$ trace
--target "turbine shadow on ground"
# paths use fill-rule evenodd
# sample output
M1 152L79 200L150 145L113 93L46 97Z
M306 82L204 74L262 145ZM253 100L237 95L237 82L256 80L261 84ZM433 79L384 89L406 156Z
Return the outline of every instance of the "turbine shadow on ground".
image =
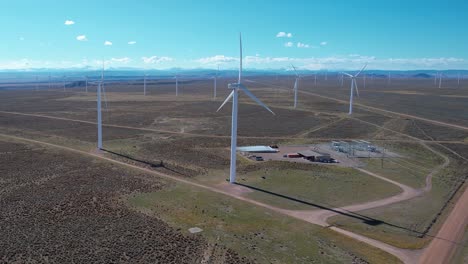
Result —
M184 176L187 176L182 173L170 168L165 165L163 160L162 160L158 163L154 163L147 161L131 157L131 156L126 155L122 154L106 149L101 149L101 150L110 154L123 158L140 163L150 166L152 168L163 168L177 174Z
M422 237L426 236L439 239L442 239L455 244L460 244L453 241L427 234L427 230L423 232L415 230L405 227L397 225L381 220L370 217L351 211L343 209L337 208L332 208L331 205L320 205L282 194L277 193L256 187L241 183L236 182L235 184L241 186L257 191L272 195L292 201L320 209L330 211L335 213L341 215L353 218L360 220L365 224L372 226L385 225L396 228L404 230L412 233L418 235L418 237Z

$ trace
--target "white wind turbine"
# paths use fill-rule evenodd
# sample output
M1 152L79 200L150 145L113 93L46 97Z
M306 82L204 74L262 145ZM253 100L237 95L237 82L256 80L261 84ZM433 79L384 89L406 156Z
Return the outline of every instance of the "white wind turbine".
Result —
M66 89L66 76L64 75L62 80L63 86L63 90L65 93Z
M347 114L352 115L353 105L354 89L356 89L356 93L359 98L359 93L357 85L356 79L360 74L360 73L364 71L364 70L367 66L367 62L364 66L357 74L353 75L346 73L342 73L348 76L351 80L350 98L349 113Z
M101 90L103 85L104 79L104 66L105 68L104 61L103 62L103 66L101 76L101 80L102 81L98 82L97 95L97 118L98 138L98 150L100 150L103 148L102 139L102 123L101 100L102 102Z
M442 78L443 74L441 72L439 75L439 86L437 87L442 88Z
M175 78L175 86L176 90L175 88L176 98L178 95L178 75L177 72L174 78Z
M231 149L230 172L230 183L235 183L236 177L236 160L237 138L237 124L238 106L238 102L239 90L243 91L247 95L258 104L263 107L274 115L274 112L271 110L248 90L247 87L242 84L242 38L239 34L240 54L239 75L238 82L229 84L227 88L232 89L232 91L218 109L217 112L232 98L232 116L231 139Z
M294 86L294 109L296 109L297 105L298 88L298 82L301 77L297 72L296 68L292 65L291 65L294 71L296 76Z

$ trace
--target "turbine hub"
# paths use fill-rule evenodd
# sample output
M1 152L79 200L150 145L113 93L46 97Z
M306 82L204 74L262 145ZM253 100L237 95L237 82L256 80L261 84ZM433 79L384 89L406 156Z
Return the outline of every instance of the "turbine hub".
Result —
M239 88L239 83L231 83L229 84L228 85L228 89L232 89L233 90Z

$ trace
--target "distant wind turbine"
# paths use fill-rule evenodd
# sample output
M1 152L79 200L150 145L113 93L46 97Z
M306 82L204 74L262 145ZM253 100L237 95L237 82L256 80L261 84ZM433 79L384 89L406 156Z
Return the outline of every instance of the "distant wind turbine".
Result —
M105 70L104 60L103 62L101 76L101 82L98 83L97 96L97 113L98 139L98 150L99 150L103 149L102 138L102 112L101 105L102 107L101 100L102 102L101 90L103 85L104 79L104 68Z
M360 73L364 71L364 70L367 66L367 62L364 66L357 74L353 75L346 73L342 73L350 77L351 81L350 96L349 113L347 114L351 115L353 110L353 105L354 89L356 89L356 93L359 98L359 93L357 85L356 79L360 74Z
M441 72L439 75L439 88L442 88L442 78L443 74Z
M230 183L235 183L236 179L236 160L237 138L237 124L238 106L238 102L239 90L243 91L246 94L258 104L263 107L274 115L274 112L271 110L248 90L246 86L242 82L242 38L239 34L240 55L239 74L238 82L229 84L227 88L232 89L232 91L218 109L218 112L232 97L232 116L231 139L231 149L230 172Z
M297 105L298 88L298 84L299 80L301 77L297 72L296 68L292 65L291 65L294 71L296 76L294 86L294 109L296 109Z

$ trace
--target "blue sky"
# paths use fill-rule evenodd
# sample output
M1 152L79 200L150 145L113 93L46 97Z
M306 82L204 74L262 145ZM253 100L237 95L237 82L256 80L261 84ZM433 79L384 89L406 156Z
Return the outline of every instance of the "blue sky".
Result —
M253 0L223 1L206 0L202 1L174 0L170 1L144 0L95 1L87 0L74 1L26 0L3 1L0 5L0 21L2 25L2 41L0 45L0 69L91 67L98 67L99 61L104 59L109 67L133 67L163 69L175 67L188 68L214 68L218 64L222 68L235 68L238 60L238 33L242 32L244 43L245 68L283 68L292 63L303 69L354 69L369 61L370 69L468 69L468 17L466 13L468 5L465 1L369 1L314 1L310 0L272 1Z

